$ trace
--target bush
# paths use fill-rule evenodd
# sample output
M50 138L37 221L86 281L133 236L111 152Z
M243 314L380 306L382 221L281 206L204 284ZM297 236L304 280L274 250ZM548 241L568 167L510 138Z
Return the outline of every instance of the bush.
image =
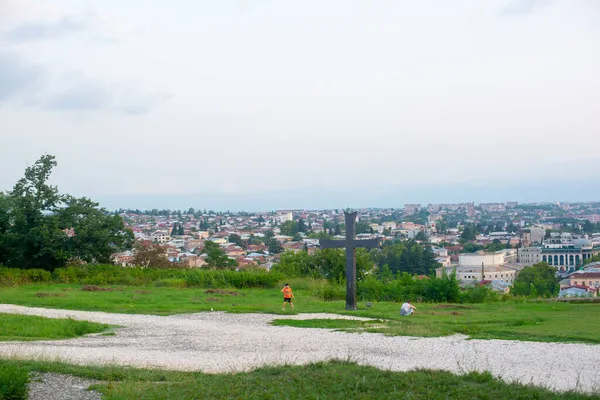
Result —
M0 400L26 400L28 397L28 390L29 376L27 371L20 367L7 364L0 362Z
M500 296L490 288L481 284L476 286L467 288L461 293L460 298L460 303L482 303L486 302L497 301Z
M333 282L329 282L321 288L319 290L317 294L321 298L326 301L341 300L345 299L346 293L345 286L341 284Z

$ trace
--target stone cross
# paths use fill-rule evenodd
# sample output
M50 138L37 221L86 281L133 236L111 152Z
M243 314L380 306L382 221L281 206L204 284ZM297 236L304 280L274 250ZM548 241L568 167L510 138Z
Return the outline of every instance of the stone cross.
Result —
M380 239L355 240L355 223L357 212L344 212L345 216L346 237L345 240L337 240L323 239L319 240L321 249L332 248L346 248L346 310L356 310L356 247L369 248L378 248L380 245Z

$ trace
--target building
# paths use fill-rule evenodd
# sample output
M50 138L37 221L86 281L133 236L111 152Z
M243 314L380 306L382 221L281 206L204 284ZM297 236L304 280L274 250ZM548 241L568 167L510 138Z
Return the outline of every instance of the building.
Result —
M459 254L459 260L458 264L462 267L481 267L482 265L487 266L500 266L506 264L506 253L502 250L495 252L488 252L480 251L473 253L465 253Z
M600 288L600 272L581 272L579 273L574 273L569 276L569 282L570 286L583 286L597 289Z
M407 215L411 215L416 213L420 211L421 207L421 205L419 204L405 204L404 209L404 214Z
M600 253L600 243L591 241L585 236L573 235L569 233L554 234L549 239L545 240L541 248L541 261L554 266L561 271L571 270L584 264L586 260Z
M436 269L436 277L441 278L445 272L448 276L454 272L455 272L458 280L467 283L472 283L485 281L496 282L501 282L504 284L512 285L517 275L518 271L514 268L503 266L480 266L479 267L471 266L442 267Z
M518 255L517 262L523 264L532 265L540 262L542 253L542 247L523 247L518 250Z
M451 257L449 254L448 250L442 247L443 248L433 248L432 250L434 253L436 257L436 261L442 265L442 267L449 267L451 264Z
M293 213L290 211L287 211L283 212L279 212L279 219L282 224L288 221L293 221Z
M157 243L163 244L169 242L171 239L170 235L168 231L158 230L152 234L152 240Z

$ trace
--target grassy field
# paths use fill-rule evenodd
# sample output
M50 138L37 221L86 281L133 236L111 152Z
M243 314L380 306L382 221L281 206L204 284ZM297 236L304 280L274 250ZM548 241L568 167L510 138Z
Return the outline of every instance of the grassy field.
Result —
M69 319L55 319L32 316L8 314L0 313L0 341L28 341L58 339L67 339L81 336L86 334L102 332L109 328L109 325Z
M440 336L458 333L467 334L473 338L492 339L510 339L543 341L600 343L600 304L575 304L552 302L519 302L515 301L465 305L435 304L417 304L418 309L414 317L399 318L399 304L387 302L373 303L372 308L366 308L364 303L359 303L359 310L350 312L344 310L345 303L341 301L327 302L309 294L309 290L294 287L296 311L304 313L325 312L363 316L386 320L376 325L342 321L275 321L279 324L309 327L325 327L333 329L351 329L355 328L392 335ZM163 287L89 287L84 291L82 285L39 284L0 289L0 303L67 309L163 315L198 312L210 310L234 312L260 312L278 314L288 314L281 310L281 294L278 289L249 289L245 290L225 289L182 289Z
M147 400L170 399L371 399L424 399L428 400L445 399L541 399L573 400L598 399L597 397L573 393L555 393L541 388L513 383L509 384L494 378L489 373L475 373L459 376L447 372L432 371L391 372L344 362L317 363L304 366L265 367L249 372L225 374L210 374L137 369L118 367L82 367L56 363L9 361L0 361L0 367L16 367L31 371L65 373L106 382L92 387L104 394L106 400L142 399Z

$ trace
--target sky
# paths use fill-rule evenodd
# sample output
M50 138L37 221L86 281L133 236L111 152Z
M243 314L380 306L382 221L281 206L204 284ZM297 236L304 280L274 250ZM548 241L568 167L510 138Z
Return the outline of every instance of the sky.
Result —
M285 0L160 1L156 0L0 0L0 190L9 190L33 162L46 153L55 155L58 163L51 180L62 192L91 197L107 207L247 209L345 207L399 207L412 202L485 201L571 201L600 199L600 2L593 0L368 0L289 1Z

